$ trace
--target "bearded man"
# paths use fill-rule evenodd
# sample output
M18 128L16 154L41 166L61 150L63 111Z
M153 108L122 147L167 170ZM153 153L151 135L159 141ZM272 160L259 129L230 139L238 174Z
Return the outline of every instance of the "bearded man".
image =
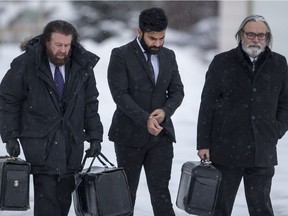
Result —
M98 93L93 69L100 57L86 50L80 45L77 31L70 23L60 20L55 20L47 24L42 34L26 42L23 46L24 53L14 59L10 68L2 80L0 88L1 137L9 155L16 157L20 154L19 139L26 159L31 165L31 171L33 175L34 191L34 216L67 216L71 203L71 194L75 188L74 175L80 168L84 149L84 141L90 142L90 148L86 151L88 157L94 157L100 152L103 133L103 128L98 111Z
M133 205L135 204L136 194L142 167L144 167L153 210L155 216L173 216L175 215L172 205L170 193L168 188L170 179L173 155L173 142L175 142L175 135L171 117L176 110L180 105L184 96L183 88L174 52L167 48L163 47L165 38L168 21L164 11L160 8L150 8L141 12L139 16L139 27L137 31L137 37L132 41L127 44L112 50L108 71L108 82L112 96L117 106L109 132L109 139L114 142L118 166L123 167L127 175Z
M227 216L231 215L234 202L240 183L243 177L246 199L250 216L270 216L274 215L270 197L271 186L274 173L274 167L277 163L277 155L276 146L277 142L286 132L288 128L288 75L287 62L284 56L271 51L272 35L270 28L265 18L259 15L252 15L245 18L241 24L235 36L239 43L238 47L229 51L216 55L211 63L207 72L201 99L198 122L197 135L197 143L198 155L201 159L206 158L211 160L214 166L222 172L222 180L214 216Z

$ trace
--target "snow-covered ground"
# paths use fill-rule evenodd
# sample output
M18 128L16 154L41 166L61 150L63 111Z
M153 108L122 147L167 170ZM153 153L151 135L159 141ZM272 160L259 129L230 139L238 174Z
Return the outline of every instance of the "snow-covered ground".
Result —
M204 63L198 58L205 53L200 53L194 48L189 46L183 47L175 46L171 44L165 44L175 51L177 57L179 69L185 88L185 97L181 106L176 112L173 117L177 138L177 142L174 146L174 158L172 170L172 176L170 184L170 188L175 211L177 216L187 216L188 214L176 207L176 200L181 171L182 164L187 161L198 161L195 144L196 144L196 125L201 92L208 63ZM110 160L116 164L113 144L107 140L107 135L115 105L111 97L106 78L107 74L107 69L110 53L113 47L119 46L133 39L134 35L127 39L113 39L99 45L89 41L83 42L83 45L89 50L102 57L95 68L95 72L97 81L97 86L100 93L100 108L99 112L104 126L104 133L103 152ZM288 186L287 188L288 176L287 168L288 160L288 144L287 146L288 136L286 135L280 141L278 147L279 164L276 169L271 195L274 208L275 216L288 216ZM135 210L135 216L151 216L153 215L144 173L142 175L138 191ZM19 44L2 44L0 47L0 81L10 66L9 65L13 58L20 54ZM242 185L241 185L234 205L233 216L248 216L246 201ZM33 216L33 188L31 182L30 195L30 201L31 209L23 212L7 211L0 212L1 216ZM0 155L6 155L5 145L0 142ZM179 37L167 31L167 39L174 37ZM69 215L75 216L73 204ZM23 153L19 156L24 158Z

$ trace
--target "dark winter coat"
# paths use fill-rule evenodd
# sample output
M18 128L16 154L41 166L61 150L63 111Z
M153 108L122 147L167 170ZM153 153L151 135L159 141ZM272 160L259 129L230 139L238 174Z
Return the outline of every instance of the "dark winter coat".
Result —
M175 142L175 133L171 118L175 111L180 105L184 97L183 86L179 73L175 55L173 51L163 47L159 53L159 73L156 86L150 73L149 68L144 55L136 40L135 40L119 48L113 49L111 54L110 63L108 69L108 81L112 96L117 106L117 108L114 114L109 132L109 139L115 142L131 146L138 147L144 146L149 140L151 135L148 133L147 122L151 112L160 108L164 110L166 115L165 121L161 124L164 128L166 133L170 136L171 140Z
M96 139L102 142L103 129L98 112L98 93L93 69L100 58L87 51L78 43L72 45L72 52L70 60L65 66L65 89L63 103L60 103L57 96L52 75L46 55L40 42L40 37L36 37L29 42L26 47L26 52L14 59L9 70L1 82L0 91L1 131L1 136L4 143L8 140L14 138L19 138L27 161L31 163L33 172L40 173L64 174L76 171L80 166L85 140Z
M223 165L245 167L269 167L277 164L277 158L276 145L278 140L284 135L288 128L288 72L286 58L272 51L267 46L265 51L260 56L256 63L256 74L254 78L252 71L252 63L242 50L241 45L227 52L217 55L213 60L209 67L206 77L206 81L203 89L198 122L197 149L210 149L210 154L212 162Z

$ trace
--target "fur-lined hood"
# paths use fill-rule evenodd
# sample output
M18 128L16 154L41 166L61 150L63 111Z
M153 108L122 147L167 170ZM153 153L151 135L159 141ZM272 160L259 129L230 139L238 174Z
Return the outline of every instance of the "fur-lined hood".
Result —
M26 51L28 46L29 46L33 45L32 46L36 43L39 43L40 41L40 36L40 35L33 38L31 37L24 39L25 40L21 42L20 47L21 51Z
M99 57L93 53L85 49L80 43L77 42L72 44L71 49L72 49L71 58L76 61L81 65L87 65L87 63L90 67L94 67L97 63L99 61L100 57ZM37 37L25 39L23 42L22 41L20 47L22 51L25 51L32 55L34 54L36 58L36 62L40 63L42 59L45 55L45 49L44 44L43 44L41 39L41 35L38 35Z

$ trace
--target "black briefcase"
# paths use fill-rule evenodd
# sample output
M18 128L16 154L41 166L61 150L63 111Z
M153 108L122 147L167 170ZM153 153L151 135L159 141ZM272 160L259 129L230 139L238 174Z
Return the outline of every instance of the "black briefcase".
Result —
M130 215L133 211L132 203L129 189L125 172L122 168L117 168L100 152L101 159L102 157L112 167L108 167L105 162L103 162L98 155L98 160L102 163L103 167L96 166L92 166L95 159L94 157L89 167L90 168L85 169L76 175L76 188L73 194L73 200L75 212L77 216L119 216ZM87 158L86 155L82 163L83 168Z
M29 202L29 195L30 173L30 164L23 160L19 158L10 157L6 156L1 156L0 159L0 210L4 210L23 211L30 209Z
M176 206L190 214L205 216L209 216L213 215L215 208L218 192L222 176L220 172L213 166L212 166L210 161L206 161L202 160L201 162L195 162L189 161L184 163L182 166L180 182L177 197Z

